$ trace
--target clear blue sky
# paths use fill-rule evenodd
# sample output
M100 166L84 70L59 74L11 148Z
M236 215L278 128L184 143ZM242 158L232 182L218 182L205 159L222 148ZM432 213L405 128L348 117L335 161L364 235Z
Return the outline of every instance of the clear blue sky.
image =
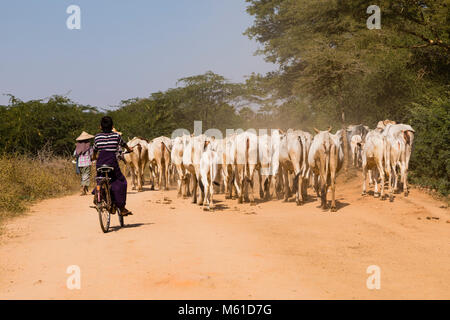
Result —
M265 63L261 56L253 56L258 45L242 34L252 23L252 18L245 11L246 4L244 0L134 0L124 1L108 0L41 0L37 1L13 0L0 2L0 104L7 104L8 98L3 93L11 93L23 100L44 98L54 94L65 94L71 90L69 97L79 103L102 107L116 105L123 99L148 96L152 92L176 86L176 82L179 78L203 73L210 70L220 74L233 81L241 81L252 72L264 73L275 68L272 64ZM71 3L81 7L81 30L68 30L66 26L67 14L66 9Z

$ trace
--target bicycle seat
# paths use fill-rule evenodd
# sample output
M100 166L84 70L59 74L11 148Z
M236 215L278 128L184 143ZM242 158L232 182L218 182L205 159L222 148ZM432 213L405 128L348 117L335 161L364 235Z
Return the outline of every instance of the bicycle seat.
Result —
M114 168L110 166L104 165L100 166L98 169L97 167L97 171L102 173L114 171Z

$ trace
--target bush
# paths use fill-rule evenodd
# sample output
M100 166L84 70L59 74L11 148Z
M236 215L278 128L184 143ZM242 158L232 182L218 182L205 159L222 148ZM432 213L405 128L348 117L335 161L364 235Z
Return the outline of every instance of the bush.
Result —
M411 124L416 131L413 154L412 155L410 168L411 172L411 182L424 186L430 187L436 190L445 196L449 195L450 191L450 99L445 99L436 98L425 105L416 105L412 112Z
M2 190L0 193L0 220L8 216L15 216L25 211L31 202L52 197L68 194L78 190L79 184L79 177L75 174L75 170L74 166L69 159L55 157L48 153L40 152L36 157L32 157L23 155L0 155L0 178Z

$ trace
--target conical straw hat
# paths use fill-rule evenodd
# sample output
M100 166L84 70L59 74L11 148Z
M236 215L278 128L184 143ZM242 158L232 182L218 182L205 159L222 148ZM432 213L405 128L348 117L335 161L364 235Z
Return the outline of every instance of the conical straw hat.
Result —
M87 133L88 132L83 131L81 135L77 138L76 137L76 141L80 141L87 140L94 138L94 136Z

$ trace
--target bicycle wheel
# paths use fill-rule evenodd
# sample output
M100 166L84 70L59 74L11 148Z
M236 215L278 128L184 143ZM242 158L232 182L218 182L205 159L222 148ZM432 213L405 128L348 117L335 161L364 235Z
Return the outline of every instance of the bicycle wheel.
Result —
M99 213L99 219L101 228L104 233L106 233L109 231L110 221L110 214L108 210L103 206L101 207L100 207L98 211Z
M110 221L110 215L109 208L111 208L111 201L110 197L109 190L107 183L102 183L99 190L101 195L101 202L97 207L99 215L99 219L101 228L104 233L106 233L109 231Z

